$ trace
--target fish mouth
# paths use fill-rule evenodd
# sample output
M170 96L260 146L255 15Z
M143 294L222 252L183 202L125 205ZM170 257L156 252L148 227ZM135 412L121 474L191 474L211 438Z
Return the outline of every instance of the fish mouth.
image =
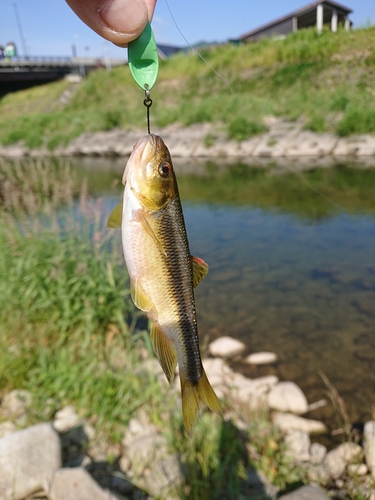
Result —
M138 165L145 163L148 164L156 155L161 148L163 143L162 139L158 136L154 134L147 134L138 140L134 147L125 169L122 181L124 185L127 179L128 172L131 170L131 165L135 164Z

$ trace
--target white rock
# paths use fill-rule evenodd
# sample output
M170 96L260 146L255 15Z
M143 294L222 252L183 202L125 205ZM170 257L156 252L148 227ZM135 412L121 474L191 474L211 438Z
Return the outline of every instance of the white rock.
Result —
M280 382L270 389L267 399L267 403L270 409L271 409L298 414L306 413L308 408L308 404L305 396L300 388L294 382Z
M313 443L310 448L310 461L312 464L317 465L321 464L324 460L327 453L327 448L323 445L319 443Z
M293 431L285 436L286 453L290 455L296 461L300 462L305 461L309 461L310 457L310 452L309 452L311 444L309 436L306 432L298 431Z
M0 422L0 438L4 437L17 431L17 426L12 422L10 421Z
M11 434L1 439L0 440L0 496L1 500L19 500L39 490L43 489L45 482L50 480L53 472L61 466L61 457L60 440L58 435L50 424L42 423Z
M25 390L14 390L9 393L5 395L2 401L1 408L2 414L9 418L17 418L24 414L28 407L30 406L32 398L30 392Z
M277 376L273 375L267 375L269 376L258 377L254 379L252 379L252 381L258 393L264 393L269 392L269 390L279 382L279 380Z
M73 406L69 405L62 409L57 412L53 424L54 428L60 433L66 432L76 426L81 421Z
M364 446L366 463L373 476L375 477L375 421L369 421L365 423L364 430Z
M269 352L265 351L263 352L253 353L248 356L245 360L247 363L255 365L271 364L276 362L278 358L276 354L272 352Z
M363 476L367 474L368 472L368 468L366 464L362 463L363 464L349 464L347 468L348 470L349 475L353 477L358 476Z
M153 434L136 439L129 444L124 451L126 455L130 460L132 470L137 474L142 472L145 468L150 466L152 463L156 462L162 458L167 456L167 445L164 437L155 433Z
M220 338L219 338L212 342L209 346L209 350L212 356L221 357L232 357L239 354L245 350L245 345L238 340L230 337L225 336Z
M340 477L343 473L347 465L355 459L359 457L363 449L359 445L354 443L348 442L340 445L335 449L328 452L325 458L324 463L328 470L332 478L336 479Z
M115 500L118 498L101 488L83 467L76 467L74 468L65 468L57 470L50 481L48 491L48 496L49 500Z
M273 422L284 432L297 431L301 431L306 432L311 435L312 434L322 434L327 432L327 428L322 422L315 420L311 419L307 419L290 413L281 413L279 412L274 415Z
M323 489L318 486L313 486L307 485L309 486L304 486L290 493L281 496L278 500L329 500L328 496Z
M171 455L156 461L150 471L145 477L145 488L150 495L157 498L166 498L170 500L181 498L177 494L177 489L182 483L184 479L181 470L179 460L177 455Z

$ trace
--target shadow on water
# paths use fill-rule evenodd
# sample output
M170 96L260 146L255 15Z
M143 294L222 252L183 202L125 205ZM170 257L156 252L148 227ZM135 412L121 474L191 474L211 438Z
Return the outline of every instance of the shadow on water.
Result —
M351 421L363 421L372 417L372 410L375 405L375 337L374 333L375 301L375 168L345 165L292 172L275 164L253 168L242 163L230 164L206 162L185 164L182 160L175 163L191 251L209 263L211 271L196 290L196 297L200 335L213 339L222 335L230 335L243 341L247 347L245 355L255 351L275 351L279 362L266 366L250 366L240 358L233 362L235 368L252 377L275 373L281 380L293 380L302 387L310 403L326 397L325 387L319 375L322 370L344 398ZM89 176L89 187L94 194L104 196L107 207L113 207L122 196L121 177L126 160L109 161L85 159L83 166L74 161L81 176ZM311 418L320 418L335 427L333 409L328 405L311 413Z

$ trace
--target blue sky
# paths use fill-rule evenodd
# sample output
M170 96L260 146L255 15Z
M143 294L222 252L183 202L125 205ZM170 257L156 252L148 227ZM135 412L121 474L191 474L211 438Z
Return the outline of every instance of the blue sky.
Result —
M102 57L107 53L112 57L126 57L126 51L115 46L109 42L105 43L103 39L93 32L73 13L64 0L1 0L0 31L0 45L10 41L15 41L21 56L23 52L16 20L14 5L15 3L20 17L28 55L39 55L68 56L72 54L72 44L76 46L79 55ZM307 4L310 0L264 0L260 2L253 0L168 0L171 11L181 31L191 45L201 41L223 41L233 38ZM168 10L165 0L158 0L153 23L153 28L158 43L187 46L175 25ZM343 4L354 10L350 17L356 27L375 24L375 0L344 0Z

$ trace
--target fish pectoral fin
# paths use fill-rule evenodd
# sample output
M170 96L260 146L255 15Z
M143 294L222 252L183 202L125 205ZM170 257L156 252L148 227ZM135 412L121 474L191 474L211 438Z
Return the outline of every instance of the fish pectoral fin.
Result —
M149 312L153 307L153 303L149 297L145 294L138 281L136 279L135 281L131 280L130 286L131 296L134 303L139 309L145 312Z
M138 210L137 215L137 221L141 223L143 228L149 236L151 236L157 246L164 255L167 256L167 254L161 242L150 225L143 213L142 210Z
M153 323L152 322L151 327L150 336L153 347L162 368L170 384L172 384L174 377L176 367L177 363L177 353L175 348L171 341L167 338L160 328Z
M191 261L193 277L193 285L195 288L206 275L208 272L209 267L207 263L201 259L197 257L193 256L191 256Z
M204 369L202 369L202 374L196 383L188 380L180 373L182 401L182 409L184 424L186 431L190 436L194 424L197 417L200 405L200 401L211 409L210 410L222 415L222 408L219 400L209 382Z
M120 229L122 224L122 223L123 201L121 201L113 210L111 213L107 222L107 228L116 229Z

